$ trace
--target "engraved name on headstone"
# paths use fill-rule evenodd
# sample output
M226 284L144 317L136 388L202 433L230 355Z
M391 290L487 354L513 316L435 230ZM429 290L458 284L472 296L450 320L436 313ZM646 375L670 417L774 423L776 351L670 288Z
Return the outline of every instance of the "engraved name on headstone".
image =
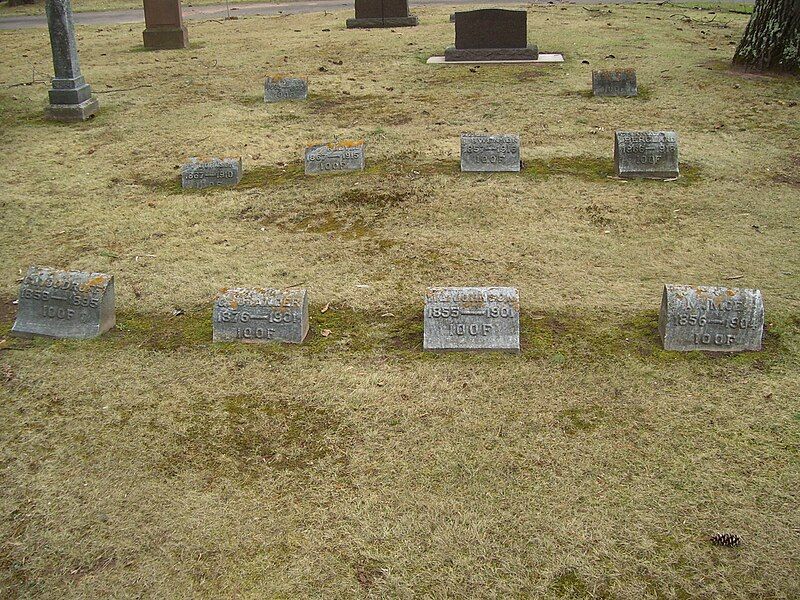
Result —
M372 28L405 27L418 25L418 18L409 12L408 0L355 0L355 18L349 18L346 22L347 28Z
M494 135L461 133L461 170L465 172L520 172L520 138L518 134L500 134Z
M302 78L278 76L267 77L265 82L264 101L268 103L295 100L303 100L307 99L308 91L308 83L306 79Z
M182 188L200 189L215 186L235 186L242 179L242 158L229 158L219 159L215 158L205 161L195 158L191 158L189 163L182 166L181 173Z
M596 70L592 70L592 87L594 96L605 96L612 97L616 96L627 97L637 96L638 92L636 73L635 69L629 68L630 69Z
M539 54L537 46L527 45L527 12L523 10L489 9L455 12L455 46L447 48L445 52L445 61L496 61L519 60L536 60Z
M706 286L666 285L664 288L659 319L659 331L664 349L682 351L699 350L717 352L756 351L761 349L764 320L764 306L761 290Z
M426 293L424 315L424 350L496 350L512 352L519 352L519 295L517 289L508 287L465 287L461 288L429 288Z
M305 148L305 175L311 175L339 172L363 170L365 165L365 143L362 139L357 141L343 141L335 143L310 145Z
M294 288L281 290L277 289L254 289L236 288L222 291L216 298L213 310L213 342L228 342L237 341L255 343L278 341L292 343L301 343L306 337L309 327L307 290Z
M38 335L59 338L86 339L96 337L115 326L115 297L113 276L101 273L92 273L77 271L68 271L32 266L28 270L20 289L17 315L11 334L23 337Z
M615 165L618 176L625 178L673 179L679 177L678 148L677 134L672 131L615 131L614 155Z

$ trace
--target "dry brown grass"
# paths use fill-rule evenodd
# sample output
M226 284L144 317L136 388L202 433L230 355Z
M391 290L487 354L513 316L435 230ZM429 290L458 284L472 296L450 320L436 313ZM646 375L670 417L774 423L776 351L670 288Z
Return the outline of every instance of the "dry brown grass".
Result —
M1 170L0 295L14 297L20 270L33 263L113 272L117 278L119 329L95 342L0 342L0 595L11 597L276 597L796 598L799 594L797 526L800 321L797 172L800 86L793 80L741 77L723 68L747 18L731 14L728 29L674 22L669 7L613 6L598 14L578 8L533 8L529 17L532 42L567 54L567 64L555 69L431 67L423 60L452 42L447 9L423 9L420 28L391 31L346 31L345 13L191 24L191 51L139 52L140 27L79 29L83 70L96 90L140 89L99 94L103 112L91 123L68 127L43 122L44 84L0 90ZM654 325L663 282L721 283L734 275L736 284L764 290L770 326L764 353L720 358L660 351ZM428 355L421 353L421 295L426 285L514 284L522 297L524 351L520 356ZM303 347L230 347L210 344L210 301L217 288L235 285L281 286L308 285L314 302L311 338ZM614 128L675 128L686 176L674 183L625 183L608 178ZM460 131L521 132L527 169L522 175L468 176L457 173ZM305 178L299 161L306 141L366 137L367 172L330 178ZM193 154L243 155L246 180L236 189L183 194L175 167ZM0 82L10 85L51 69L46 32L1 32ZM632 100L596 100L585 95L593 66L635 66L646 95ZM265 74L277 71L311 76L309 103L266 106L259 100ZM746 541L740 549L713 548L705 538L718 529L739 532ZM8 333L14 312L6 300L0 311L0 340Z

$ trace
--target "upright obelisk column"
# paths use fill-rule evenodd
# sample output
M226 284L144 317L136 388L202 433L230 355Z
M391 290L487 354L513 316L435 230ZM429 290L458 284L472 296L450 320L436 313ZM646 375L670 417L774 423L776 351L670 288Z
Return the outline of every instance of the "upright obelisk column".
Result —
M144 46L149 49L179 49L188 47L188 35L187 28L183 25L181 5L180 0L143 0L146 28L143 32Z
M94 116L99 108L99 103L92 95L90 86L86 82L80 71L70 0L46 0L46 10L55 74L51 82L52 87L49 91L50 104L45 113L46 118L54 120L71 122L76 121L84 121Z

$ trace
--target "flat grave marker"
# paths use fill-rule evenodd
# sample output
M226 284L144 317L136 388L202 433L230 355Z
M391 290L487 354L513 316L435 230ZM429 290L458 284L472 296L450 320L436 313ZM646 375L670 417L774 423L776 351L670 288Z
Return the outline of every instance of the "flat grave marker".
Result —
M267 77L265 82L264 101L270 103L298 100L306 100L308 93L308 81L304 78L277 76Z
M87 339L96 337L115 326L115 297L113 276L107 274L62 270L33 266L28 269L20 288L17 317L12 327L12 334L21 337L29 337L37 335L58 338Z
M201 189L216 186L235 186L240 182L243 170L241 158L230 158L202 160L194 157L181 168L181 177L182 187L186 189Z
M628 178L672 179L679 177L678 148L677 134L672 131L615 131L614 156L616 172L619 177Z
M764 322L764 305L761 290L709 286L665 285L662 298L659 319L659 333L665 350L687 351L696 350L715 352L761 351Z
M212 317L213 342L232 342L263 343L275 341L301 344L308 333L309 326L307 290L297 288L283 289L257 289L235 288L221 291L215 300Z
M305 175L311 175L365 170L365 142L361 140L346 140L340 142L324 144L313 144L306 147L305 152Z
M638 90L636 73L635 69L627 69L599 70L592 70L592 90L594 96L603 97L630 97L637 96Z
M428 288L425 298L424 319L424 350L440 351L453 350L492 350L512 352L520 352L519 331L519 295L516 288L504 287L472 287L452 288Z
M519 172L521 167L520 154L520 138L518 134L498 134L492 135L484 134L461 133L461 172Z

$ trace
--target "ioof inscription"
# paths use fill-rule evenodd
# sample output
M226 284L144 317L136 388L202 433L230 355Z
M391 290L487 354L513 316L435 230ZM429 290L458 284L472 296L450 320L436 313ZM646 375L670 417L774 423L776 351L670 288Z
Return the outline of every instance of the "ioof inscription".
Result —
M481 134L461 133L461 172L520 172L520 138L518 134L487 135Z
M706 286L666 285L663 293L659 321L659 330L664 349L682 351L700 350L715 352L755 351L761 350L764 321L764 307L761 290Z
M307 79L278 76L267 77L265 82L264 101L269 103L298 100L306 100L308 93L308 84Z
M616 131L615 136L614 155L616 171L619 176L625 178L639 178L670 179L677 178L679 174L677 133L670 131Z
M221 291L215 301L213 312L213 342L230 342L265 343L275 341L294 343L301 343L305 338L309 329L308 308L308 297L306 289L254 289L236 288Z
M184 165L181 170L182 188L200 189L215 186L235 186L242 179L242 158L226 158L222 159L214 158L207 161L202 161L197 158L191 158L189 163Z
M462 288L431 288L426 291L424 314L424 349L437 351L454 350L492 350L519 352L519 295L517 289L508 287L466 287Z
M305 148L305 174L312 175L363 170L365 165L365 143L362 139L357 141L344 141L336 143L310 145Z
M92 273L77 271L67 271L31 266L24 278L20 289L17 318L12 328L12 334L24 337L37 335L59 338L85 339L97 337L115 325L115 300L113 276L101 273Z
M636 73L635 69L616 69L612 70L592 70L592 87L594 96L617 97L629 97L636 96L638 92Z

